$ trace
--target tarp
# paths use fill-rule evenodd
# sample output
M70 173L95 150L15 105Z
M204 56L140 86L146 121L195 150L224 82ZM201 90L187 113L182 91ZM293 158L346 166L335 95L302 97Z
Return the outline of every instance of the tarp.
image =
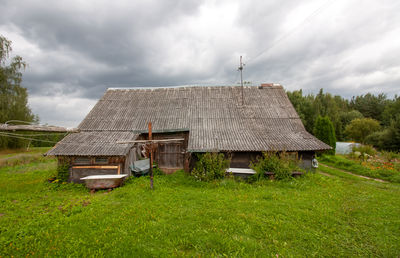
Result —
M136 175L144 175L148 173L150 168L150 160L148 159L145 159L143 160L134 161L133 163L130 167L132 172Z
M336 142L336 154L348 154L352 152L352 148L355 146L359 146L361 145L360 143L348 142Z

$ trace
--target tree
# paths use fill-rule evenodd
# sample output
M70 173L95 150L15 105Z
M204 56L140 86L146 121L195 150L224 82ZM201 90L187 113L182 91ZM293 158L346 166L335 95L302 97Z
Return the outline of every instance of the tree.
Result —
M340 116L342 122L345 126L351 122L351 121L355 119L360 119L365 117L358 111L356 110L352 110L348 112L343 112Z
M287 92L288 98L289 98L301 119L307 131L312 133L314 129L315 122L318 116L328 116L334 126L335 130L335 134L338 139L342 139L344 127L340 114L349 111L349 104L347 100L338 95L334 96L329 93L324 93L322 88L316 96L312 94L305 96L302 95L302 90L290 92Z
M346 126L345 133L349 138L358 142L365 143L365 140L367 136L379 130L380 130L381 127L378 121L374 119L370 118L363 118L359 119L355 119L353 120Z
M314 114L315 110L313 108L314 97L313 95L303 96L302 94L302 90L300 89L301 90L290 92L288 90L287 95L295 109L297 113L301 119L307 131L312 132L313 128L314 120Z
M369 135L366 139L366 143L370 144L380 149L383 149L391 151L398 152L400 151L400 115L398 114L391 122L390 126L387 128L381 131L377 131Z
M345 127L353 120L359 118L364 118L364 116L357 110L353 110L346 112L342 112L340 115L340 119L342 126L342 132L346 131L345 130ZM342 138L344 138L343 136Z
M382 121L382 115L384 111L386 105L388 101L385 94L382 93L376 96L370 93L368 93L365 95L357 96L352 98L350 102L350 107L357 110L362 113L364 117L371 118L376 119L374 120Z
M382 121L383 125L388 126L390 126L393 120L395 120L395 119L398 114L400 110L400 96L395 95L394 99L388 101L383 113L382 114Z
M400 114L396 114L398 115L392 121L390 128L389 126L389 130L391 131L391 140L388 144L387 148L390 150L398 152L400 151Z
M314 133L315 136L320 140L332 147L332 149L326 152L329 154L335 154L336 143L336 139L335 132L333 124L327 116L321 117L319 115L315 122Z
M12 42L8 40L3 36L0 35L0 124L10 120L18 120L31 122L35 120L35 117L28 106L27 99L27 89L21 86L22 78L21 70L25 69L27 65L20 56L16 56L9 60L9 55L12 51L11 44ZM22 147L25 142L24 140L0 136L0 148L13 148Z

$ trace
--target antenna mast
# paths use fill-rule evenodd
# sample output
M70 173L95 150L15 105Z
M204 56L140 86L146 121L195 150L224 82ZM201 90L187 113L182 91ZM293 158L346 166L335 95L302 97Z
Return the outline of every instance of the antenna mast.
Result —
M240 56L240 66L238 68L239 72L240 70L241 82L241 91L242 103L240 104L244 105L244 94L243 79L242 70L243 72L243 66L246 65L242 63L242 56Z

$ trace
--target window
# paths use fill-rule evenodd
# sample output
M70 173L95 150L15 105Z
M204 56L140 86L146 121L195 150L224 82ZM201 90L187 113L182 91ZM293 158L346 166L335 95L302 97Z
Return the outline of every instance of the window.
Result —
M104 157L96 157L94 161L95 164L108 164L108 158Z
M74 162L75 164L79 164L84 165L82 164L88 165L86 164L91 164L91 159L87 157L79 157L75 158Z

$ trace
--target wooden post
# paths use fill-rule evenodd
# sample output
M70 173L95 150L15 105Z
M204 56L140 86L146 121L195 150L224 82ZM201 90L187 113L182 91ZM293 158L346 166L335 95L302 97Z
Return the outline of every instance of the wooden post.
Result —
M150 177L150 188L153 189L153 143L151 142L152 140L152 124L150 121L148 124L149 133L148 136L150 142L149 145L150 163L150 167L149 171Z

